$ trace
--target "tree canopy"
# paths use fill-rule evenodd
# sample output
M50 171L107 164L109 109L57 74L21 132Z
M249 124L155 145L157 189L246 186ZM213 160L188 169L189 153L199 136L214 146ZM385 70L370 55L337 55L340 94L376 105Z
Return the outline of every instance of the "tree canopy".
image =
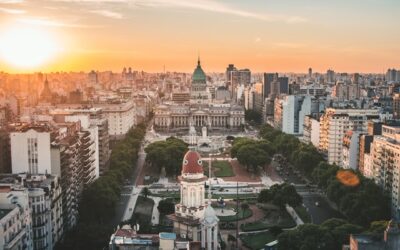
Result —
M164 141L160 141L149 144L145 149L146 154L146 161L156 167L161 171L164 166L167 174L167 175L171 176L178 175L180 172L183 159L184 155L188 149L188 145L183 141L174 137L169 137Z
M286 183L282 183L284 184L276 184L272 186L268 189L265 189L260 192L258 198L258 202L264 203L268 203L270 202L282 208L287 204L288 204L293 207L295 207L301 204L302 202L302 198L297 192L294 186Z

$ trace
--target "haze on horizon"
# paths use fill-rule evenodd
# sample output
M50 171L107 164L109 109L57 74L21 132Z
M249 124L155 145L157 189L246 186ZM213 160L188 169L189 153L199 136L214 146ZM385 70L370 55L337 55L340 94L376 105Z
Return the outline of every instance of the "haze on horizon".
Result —
M198 52L202 59L203 68L208 72L222 72L230 62L241 68L248 68L255 72L271 71L288 72L305 72L310 66L315 71L324 72L329 68L342 72L369 72L384 73L388 67L400 67L400 30L398 30L400 1L392 0L337 0L333 1L307 0L253 0L249 1L227 0L190 0L186 1L172 0L61 0L42 1L15 0L0 0L0 71L16 72L49 71L69 71L108 70L119 71L125 66L150 72L162 72L164 65L167 71L191 72L196 62Z

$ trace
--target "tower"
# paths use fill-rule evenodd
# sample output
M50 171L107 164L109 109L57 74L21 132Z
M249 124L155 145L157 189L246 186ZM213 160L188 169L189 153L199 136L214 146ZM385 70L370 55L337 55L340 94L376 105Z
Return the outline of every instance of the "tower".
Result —
M218 250L218 219L210 202L206 202L205 197L205 186L204 184L207 178L204 174L204 172L201 158L198 152L190 149L185 155L182 164L181 180L180 184L181 196L180 203L175 206L175 214L168 217L174 222L174 231L180 238L195 242L201 242L202 249L213 250Z

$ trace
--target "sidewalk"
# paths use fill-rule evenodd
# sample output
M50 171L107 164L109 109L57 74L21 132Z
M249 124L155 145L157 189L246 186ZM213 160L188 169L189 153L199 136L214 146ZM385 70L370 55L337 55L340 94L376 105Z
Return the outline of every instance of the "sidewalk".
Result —
M160 214L157 207L158 207L159 203L162 199L163 198L159 197L149 196L149 198L153 199L154 203L152 214L152 219L151 221L153 225L157 225L159 224L159 220Z
M132 190L131 195L129 199L128 204L126 207L125 212L122 218L122 221L125 221L130 219L132 215L135 208L136 203L137 199L140 194L142 190L142 187L133 187Z

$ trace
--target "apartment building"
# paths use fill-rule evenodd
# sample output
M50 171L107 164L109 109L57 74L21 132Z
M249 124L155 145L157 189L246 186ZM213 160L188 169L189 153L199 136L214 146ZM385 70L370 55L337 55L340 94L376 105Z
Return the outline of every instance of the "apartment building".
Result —
M94 107L102 108L104 114L108 121L108 133L112 139L119 139L123 137L129 130L131 128L136 125L136 114L135 110L136 106L132 100L125 102L95 104L94 103Z
M303 134L303 125L305 116L310 114L317 113L319 108L319 105L312 96L303 96L289 95L287 96L283 96L275 101L274 118L275 127L280 129L284 132L290 134L299 135Z
M382 126L382 135L375 136L371 145L371 154L370 152L372 167L372 177L378 185L379 185L391 194L392 215L396 217L400 217L400 123L395 123L387 124Z
M0 175L1 189L9 196L20 196L24 202L25 206L30 208L26 210L29 215L29 227L25 226L27 229L27 239L30 239L29 244L33 245L33 249L38 249L49 250L54 249L56 243L62 238L63 234L62 206L61 191L61 187L58 182L58 177L49 175L31 175L23 174L17 175L8 174L4 175ZM0 198L0 206L8 203L6 200ZM10 201L15 203L15 202L14 198Z
M59 109L49 112L53 115L55 122L80 122L82 129L90 132L91 138L94 142L91 149L95 151L95 160L94 162L96 170L95 169L96 179L99 175L103 175L107 171L111 152L109 144L108 124L108 120L105 116L101 108L86 108L70 109L67 108L63 109Z
M313 144L316 148L318 148L319 144L320 124L319 119L317 116L307 115L304 117L303 130L303 138L302 138L305 143L309 143Z
M342 167L343 161L343 140L345 133L349 130L364 132L367 132L367 121L370 120L379 118L379 109L349 109L327 108L320 119L320 132L319 149L327 153L328 157L328 162L331 164L336 164Z
M25 173L34 175L41 174L51 174L60 178L60 182L62 193L61 197L63 205L62 209L64 230L69 230L76 224L78 216L78 204L80 196L84 186L94 181L96 177L95 154L93 147L94 142L89 131L82 130L79 122L71 122L67 123L58 123L52 126L48 123L34 124L29 124L23 123L14 125L11 136L12 173L16 174Z
M33 250L34 248L33 244L32 223L28 194L28 190L25 188L17 186L12 186L8 184L0 184L0 222L2 226L0 226L0 249L22 249Z
M359 131L348 130L345 134L343 140L343 150L342 154L343 156L342 167L346 169L350 169L357 170L359 161L359 155L360 137L362 133Z

